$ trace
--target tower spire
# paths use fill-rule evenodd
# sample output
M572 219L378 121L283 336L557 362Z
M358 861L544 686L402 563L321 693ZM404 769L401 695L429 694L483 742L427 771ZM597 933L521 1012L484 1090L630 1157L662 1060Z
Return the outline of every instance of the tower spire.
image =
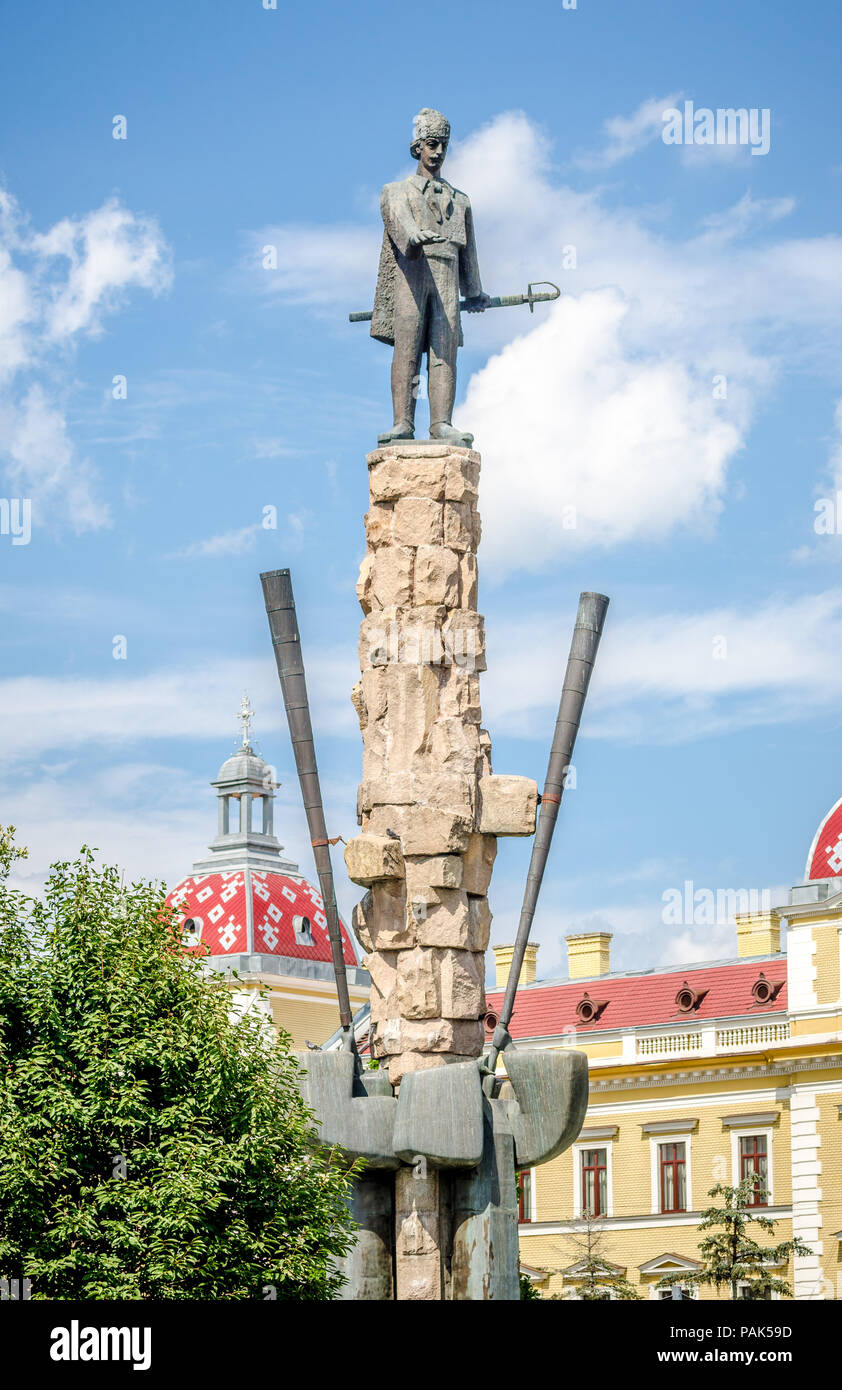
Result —
M211 858L195 861L194 873L220 868L232 870L239 868L296 872L298 866L282 857L282 847L275 835L273 823L273 804L278 784L273 770L253 748L251 742L251 726L256 714L245 691L235 716L242 728L241 741L223 764L211 785L216 789L218 800L218 832L210 846Z
M254 712L249 700L248 694L244 691L241 701L241 706L235 717L242 723L242 736L241 751L252 752L250 740L251 725L254 719Z

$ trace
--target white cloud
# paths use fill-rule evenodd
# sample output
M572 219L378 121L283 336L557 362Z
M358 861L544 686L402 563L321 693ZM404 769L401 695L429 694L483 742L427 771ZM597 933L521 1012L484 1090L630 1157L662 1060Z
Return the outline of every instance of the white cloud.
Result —
M584 168L610 167L636 153L646 145L661 137L664 127L664 111L676 105L683 93L675 92L661 98L651 98L642 102L631 116L612 116L604 121L603 128L606 141L604 149L579 156L576 162Z
M536 569L582 549L667 534L672 527L709 523L716 513L731 462L744 444L758 403L784 368L805 360L835 362L842 319L842 237L786 242L774 230L791 209L793 200L741 198L734 208L708 217L697 235L670 238L653 216L608 206L599 194L580 194L556 182L546 138L520 113L501 116L456 149L454 178L472 192L485 283L507 290L540 274L556 280L566 293L561 302L528 321L515 310L487 314L466 329L477 345L504 351L473 376L454 419L473 430L484 459L485 572L498 577L521 567ZM557 525L562 509L576 501L578 493L588 528L569 532ZM562 268L573 247L578 269L566 273Z
M755 199L748 190L736 204L722 212L709 214L703 221L704 238L710 246L716 243L723 245L758 228L774 223L788 216L795 209L795 200L789 197L762 199Z
M842 694L842 669L835 655L842 646L842 589L767 605L753 611L728 608L627 619L611 608L588 700L584 735L638 742L688 741L715 731L814 717L816 712L837 710ZM120 668L106 678L22 677L0 681L0 766L59 756L63 760L92 745L112 750L170 740L218 740L234 727L231 690L247 689L258 712L257 736L286 734L282 703L272 662L230 657L216 667L204 665L199 682L191 665L134 676ZM557 706L573 616L554 613L491 626L489 670L482 679L485 720L495 735L547 738ZM308 682L314 725L322 736L359 737L348 693L358 676L352 640L345 645L307 652Z
M216 558L221 556L238 555L252 550L262 529L260 522L192 543L176 553L180 558Z
M836 655L842 646L842 589L769 604L752 611L726 607L695 614L663 613L655 617L625 619L610 609L588 700L584 729L585 735L652 743L682 742L740 728L800 720L837 711L842 694L842 671ZM483 711L491 729L517 736L548 736L558 701L572 622L553 613L489 631L489 670L483 681ZM496 648L507 656L495 659Z
M610 962L612 971L631 971L674 967L737 957L736 925L723 922L715 925L694 924L684 928L666 927L662 919L663 906L659 888L646 898L619 901L599 898L584 911L564 910L556 905L560 898L545 882L537 912L531 939L539 944L538 979L568 977L566 935L589 931L611 932ZM516 918L522 886L511 879L499 884L496 874L491 886L492 906L497 912L498 893L508 900L508 919ZM492 925L492 938L497 945L511 938L507 932ZM494 988L493 959L491 951L487 960L488 987ZM594 886L591 882L587 896L594 900Z
M832 488L837 492L842 491L842 400L837 402L834 414L834 434L829 461L829 469ZM842 525L842 519L839 520Z
M33 382L16 403L0 397L0 425L5 443L0 449L7 457L7 477L11 489L34 500L34 525L53 526L70 523L77 531L98 528L108 523L108 509L97 496L94 473L89 463L77 457L67 431L64 409L50 398L41 382Z
M276 437L256 437L251 439L249 446L254 457L260 459L273 459L281 457L297 455L300 451L285 445L281 439Z
M842 558L842 546L839 541L842 534L842 398L835 405L832 431L830 435L827 463L816 485L812 516L813 534L809 542L795 548L788 558L795 564L812 564L829 559L836 560Z
M24 785L0 786L0 823L15 823L17 844L27 847L29 856L16 867L13 885L31 895L41 889L52 862L74 858L83 844L98 850L100 862L118 864L129 880L144 877L172 882L186 873L212 835L212 793L182 769L164 764L117 763L105 770L85 773L83 798L79 793L79 767L34 770Z
M560 553L615 545L624 541L662 538L679 525L697 526L717 514L728 464L742 440L737 426L712 408L710 379L670 356L652 355L642 360L628 354L622 342L623 322L630 308L613 289L560 300L539 327L508 345L472 378L459 417L470 421L488 444L484 453L482 508L485 527L483 570L494 577L517 565L540 571Z
M519 568L540 568L581 550L667 535L675 527L710 526L720 508L729 468L744 445L759 404L783 372L809 363L838 371L838 344L842 321L842 237L786 238L780 227L794 206L792 198L742 196L732 207L712 210L691 235L669 233L669 208L629 209L619 204L616 189L581 192L559 181L548 136L521 111L502 114L451 149L446 175L472 195L484 283L492 294L523 290L529 280L545 276L561 284L565 298L551 309L492 311L465 323L468 346L490 358L469 382L454 419L474 432L483 457L484 569L498 579ZM262 272L285 296L313 306L368 303L376 270L380 228L374 221L369 228L274 228L272 234L285 249L282 272ZM655 104L645 102L631 118L615 118L608 147L618 155L654 134ZM562 508L578 503L583 520L574 532L560 529ZM574 248L577 269L564 269Z
M17 843L28 848L30 855L15 868L15 886L32 895L41 888L52 862L75 857L83 843L98 850L99 862L119 865L129 880L143 877L165 882L170 887L190 872L193 861L206 855L208 844L217 832L215 793L209 784L227 751L222 739L218 758L200 778L176 761L136 762L118 759L103 768L84 767L84 797L80 797L80 764L35 768L24 786L0 779L0 824L15 823ZM274 829L287 857L299 863L305 875L314 876L311 848L297 783L293 774L276 794ZM355 787L322 779L327 821L347 834ZM334 857L340 906L347 917L361 890L345 883L341 853Z
M244 269L257 278L256 282L263 293L332 312L337 304L348 304L348 312L369 308L375 285L382 228L353 226L322 227L297 224L268 226L247 236L248 252ZM264 258L272 264L265 267Z
M42 302L44 334L48 340L63 341L80 333L100 334L103 315L118 308L128 290L137 286L158 293L170 284L171 274L168 252L156 222L125 209L113 198L99 208L78 219L65 218L44 234L32 236L26 248L41 262L42 272L48 276L48 291Z
M0 759L12 764L59 749L65 755L91 743L114 748L151 740L190 739L218 739L234 727L231 690L247 689L259 716L256 733L286 728L282 700L271 656L263 662L229 656L216 667L203 665L200 680L192 667L131 676L115 662L115 673L107 678L19 677L0 681ZM347 647L307 653L307 671L314 726L326 735L357 730L357 722L348 695L358 675L352 638Z
M78 458L67 430L64 397L70 392L66 354L84 337L101 334L105 315L114 312L132 289L139 288L158 294L171 282L169 251L155 222L124 209L115 198L82 217L63 219L43 234L33 232L11 196L0 190L0 457L5 459L9 489L32 498L36 525L68 524L79 532L107 525L108 511L97 495L95 472L85 460Z
M694 172L716 169L735 165L741 161L748 164L752 156L752 148L751 144L723 143L708 144L686 143L669 148L674 154L677 149L682 165Z
M262 522L255 523L195 542L174 553L170 558L216 558L247 553L254 549L259 537L272 534L276 528L266 524L268 517ZM297 549L312 519L311 513L306 509L286 515L285 523L287 540L292 549Z

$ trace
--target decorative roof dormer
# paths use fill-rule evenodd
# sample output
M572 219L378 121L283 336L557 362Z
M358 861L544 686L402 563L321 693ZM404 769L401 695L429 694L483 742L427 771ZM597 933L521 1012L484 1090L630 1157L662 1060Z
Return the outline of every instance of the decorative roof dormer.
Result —
M576 1014L580 1023L588 1024L597 1020L608 1001L604 1000L593 1000L586 991L576 1006Z
M690 1013L697 1009L707 993L707 989L697 990L690 986L685 978L675 997L675 1002L680 1013Z
M775 982L768 979L762 970L752 986L751 993L756 1005L764 1006L772 1002L782 985L781 981Z

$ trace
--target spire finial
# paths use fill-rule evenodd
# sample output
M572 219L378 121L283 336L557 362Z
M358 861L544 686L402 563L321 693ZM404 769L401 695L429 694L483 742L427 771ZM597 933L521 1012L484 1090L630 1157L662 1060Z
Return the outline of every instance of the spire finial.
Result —
M250 704L247 693L244 692L239 710L236 717L242 724L242 749L251 751L250 738L249 738L252 722L254 718L254 711Z

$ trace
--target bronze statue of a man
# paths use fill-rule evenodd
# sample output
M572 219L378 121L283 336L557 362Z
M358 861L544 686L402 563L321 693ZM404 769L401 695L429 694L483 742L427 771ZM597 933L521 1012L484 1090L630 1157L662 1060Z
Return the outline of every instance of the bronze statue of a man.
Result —
M391 378L394 418L393 428L379 436L379 443L414 438L414 419L422 355L427 352L431 439L471 445L474 437L452 426L456 381L457 351L461 344L460 291L470 312L482 312L490 303L482 288L474 236L472 211L468 197L440 176L450 137L450 124L441 112L424 107L414 119L411 155L418 160L416 172L403 181L386 184L380 194L384 233L371 327L372 337L394 346Z

